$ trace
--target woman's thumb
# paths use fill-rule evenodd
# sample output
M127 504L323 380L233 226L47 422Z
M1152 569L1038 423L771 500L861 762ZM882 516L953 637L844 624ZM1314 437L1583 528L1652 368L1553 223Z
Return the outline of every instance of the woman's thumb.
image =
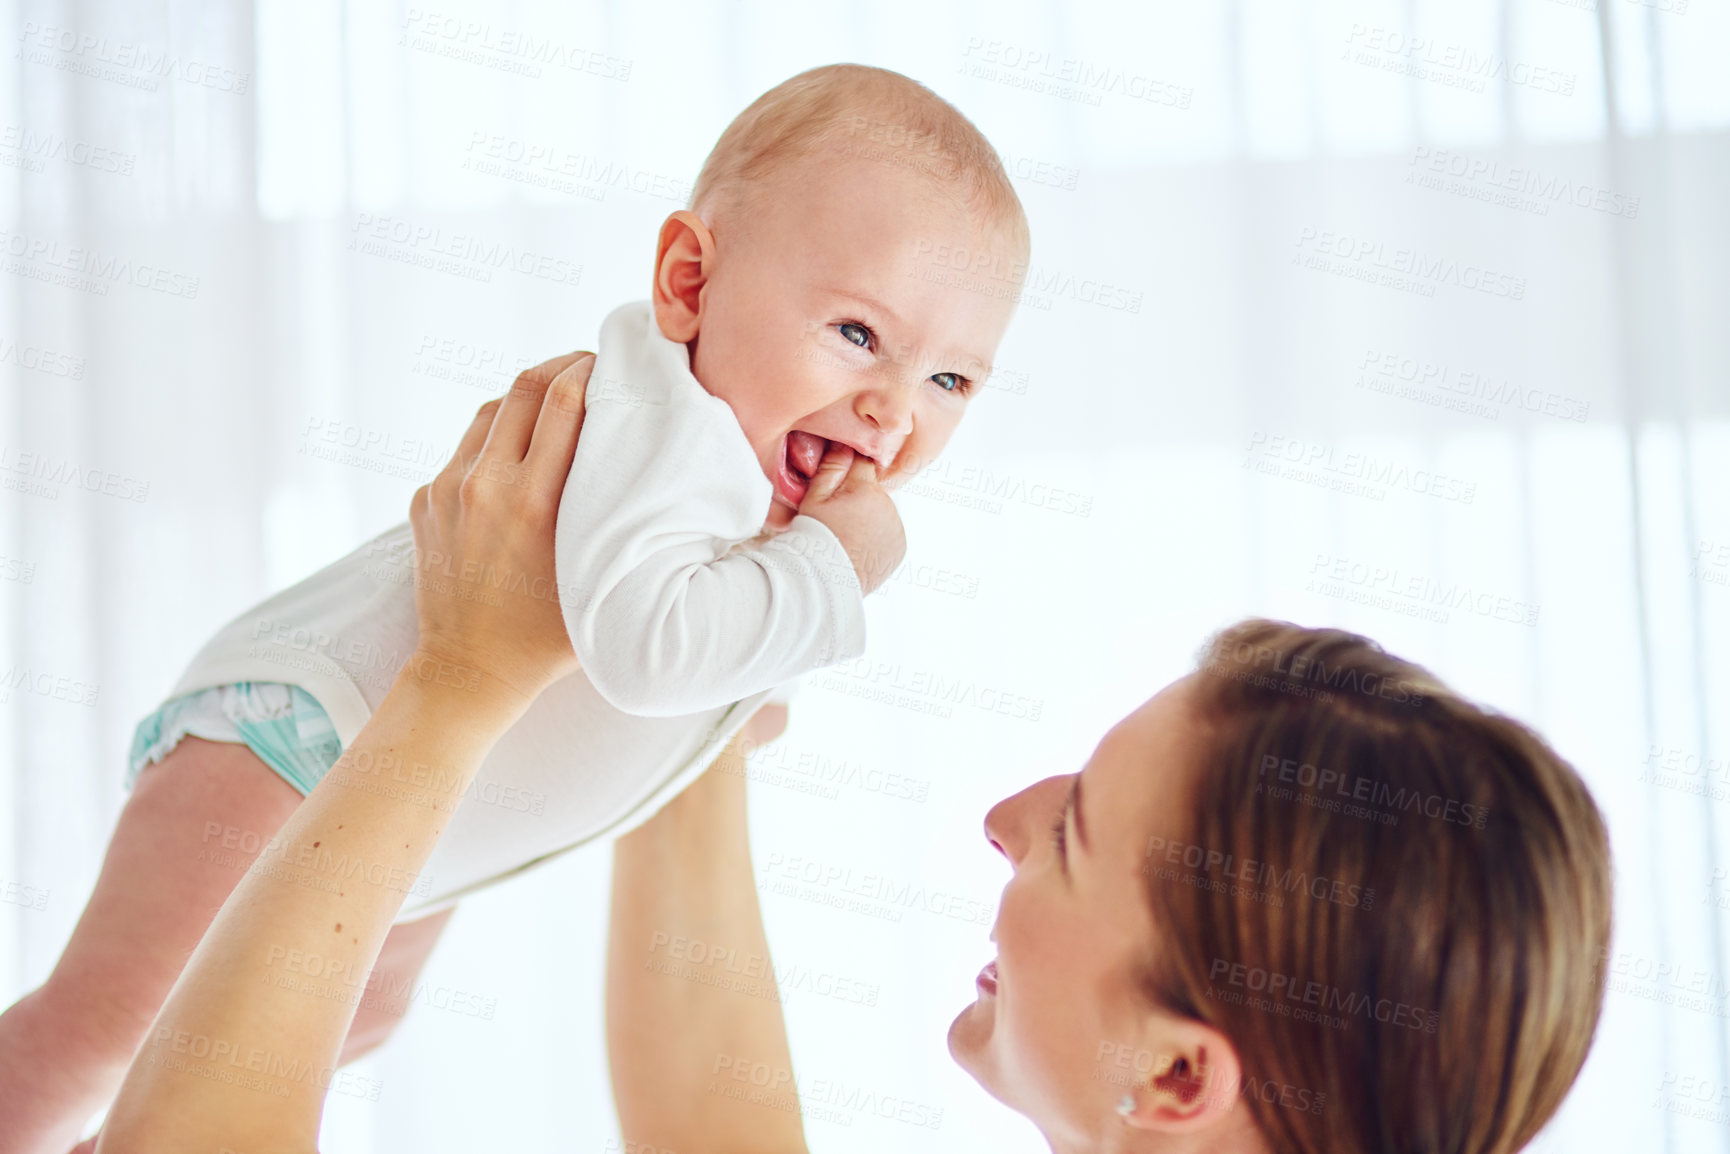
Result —
M842 443L831 441L811 478L802 504L816 500L828 500L846 479L855 457L854 449Z

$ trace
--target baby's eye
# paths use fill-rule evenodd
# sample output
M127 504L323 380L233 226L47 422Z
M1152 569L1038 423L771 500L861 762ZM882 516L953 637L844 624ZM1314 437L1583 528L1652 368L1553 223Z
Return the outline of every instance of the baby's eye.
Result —
M851 322L843 322L836 326L845 339L861 348L870 348L873 340L873 332L866 326Z
M966 391L969 384L967 378L955 373L943 372L933 375L930 379L947 392Z

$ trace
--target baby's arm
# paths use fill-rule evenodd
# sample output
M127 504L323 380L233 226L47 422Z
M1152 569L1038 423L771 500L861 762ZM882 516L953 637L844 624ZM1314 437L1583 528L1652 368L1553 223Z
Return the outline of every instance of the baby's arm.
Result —
M572 643L590 683L615 707L640 715L675 716L723 705L864 651L863 586L841 538L816 517L800 516L778 537L755 541L764 515L761 468L727 404L686 379L683 392L645 372L623 389L596 369L584 434L567 486L583 499L562 501L556 540L559 597ZM835 503L843 512L857 497Z

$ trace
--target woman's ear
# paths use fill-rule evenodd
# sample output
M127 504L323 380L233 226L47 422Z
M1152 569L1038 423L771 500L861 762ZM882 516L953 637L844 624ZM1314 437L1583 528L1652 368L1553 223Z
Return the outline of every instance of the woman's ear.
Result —
M668 340L686 344L696 338L701 325L704 290L714 268L716 249L714 238L707 225L695 214L687 210L679 210L672 213L662 225L657 246L652 302L658 327Z
M1221 1033L1199 1022L1188 1021L1170 1024L1161 1045L1153 1051L1157 1056L1152 1071L1124 1094L1117 1110L1128 1126L1174 1134L1204 1132L1223 1122L1237 1106L1241 1082L1241 1067L1234 1049Z

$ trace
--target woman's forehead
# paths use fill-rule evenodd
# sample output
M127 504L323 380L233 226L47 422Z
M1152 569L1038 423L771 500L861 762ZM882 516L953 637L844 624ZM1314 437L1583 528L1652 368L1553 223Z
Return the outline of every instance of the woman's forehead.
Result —
M1177 825L1188 768L1193 762L1198 731L1193 709L1195 687L1188 677L1172 682L1112 728L1100 743L1084 771L1082 790L1090 833L1098 829L1096 849L1115 855L1126 851L1140 855L1141 844L1153 826Z

